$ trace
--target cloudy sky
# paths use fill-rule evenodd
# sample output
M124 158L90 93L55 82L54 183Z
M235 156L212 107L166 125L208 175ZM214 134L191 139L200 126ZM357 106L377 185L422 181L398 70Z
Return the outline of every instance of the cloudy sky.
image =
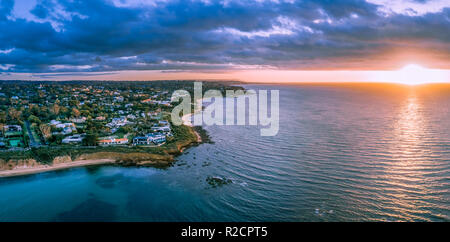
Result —
M238 79L255 81L266 78L294 81L310 81L334 78L339 81L366 77L362 74L377 70L396 70L408 64L415 64L434 69L450 69L450 0L366 0L238 0L73 0L0 0L0 79L125 79L129 80L174 79Z

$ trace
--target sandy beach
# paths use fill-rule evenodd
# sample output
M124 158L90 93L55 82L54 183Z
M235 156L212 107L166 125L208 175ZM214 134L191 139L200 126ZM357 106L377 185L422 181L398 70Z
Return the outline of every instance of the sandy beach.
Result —
M15 169L11 170L6 170L0 171L0 177L9 177L26 175L40 173L50 171L59 170L77 167L88 166L93 165L112 164L116 161L115 160L109 159L102 159L98 160L85 160L62 163L54 165L44 165L40 167L20 168Z

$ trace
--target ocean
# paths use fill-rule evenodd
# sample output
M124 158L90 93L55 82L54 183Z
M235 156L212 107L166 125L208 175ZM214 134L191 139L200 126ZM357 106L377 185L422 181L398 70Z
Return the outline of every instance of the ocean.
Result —
M419 86L415 87L385 84L295 84L289 85L244 85L248 89L280 90L280 127L277 136L261 137L259 126L205 126L214 143L190 148L178 158L176 163L167 169L107 166L84 167L11 178L0 178L0 221L450 221L450 85ZM231 180L229 184L213 186L207 182L207 177L219 177Z

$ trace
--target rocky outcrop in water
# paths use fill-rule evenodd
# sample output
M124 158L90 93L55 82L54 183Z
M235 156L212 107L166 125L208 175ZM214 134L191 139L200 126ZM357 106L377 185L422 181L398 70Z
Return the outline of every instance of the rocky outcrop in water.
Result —
M226 178L218 177L209 176L206 178L206 182L213 188L225 185L232 183L232 180Z

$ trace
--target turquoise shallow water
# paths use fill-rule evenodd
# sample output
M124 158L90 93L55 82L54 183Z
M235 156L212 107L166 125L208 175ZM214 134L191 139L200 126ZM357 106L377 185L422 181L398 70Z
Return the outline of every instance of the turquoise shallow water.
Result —
M172 167L165 169L104 166L72 169L14 178L0 178L0 221L450 221L450 215L450 93L446 87L437 90L424 90L417 88L383 88L342 85L302 85L294 86L258 85L245 88L280 90L280 133L273 137L261 137L257 126L216 126L206 127L215 143L191 148L178 158L178 162ZM234 183L214 188L205 181L208 176L219 176L231 179Z

